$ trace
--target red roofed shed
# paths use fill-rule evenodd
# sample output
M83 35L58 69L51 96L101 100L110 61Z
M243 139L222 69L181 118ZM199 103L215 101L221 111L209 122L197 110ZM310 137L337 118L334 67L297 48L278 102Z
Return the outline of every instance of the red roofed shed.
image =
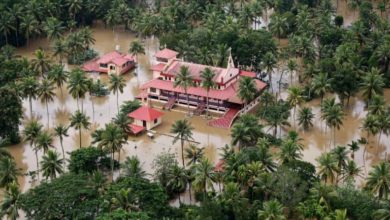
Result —
M146 128L146 130L149 130L155 127L160 124L161 124L162 120L163 113L152 108L150 108L146 106L141 106L141 107L134 111L128 114L128 117L132 118L134 120L132 124Z
M162 50L157 52L154 56L156 57L158 61L167 62L168 60L176 58L178 54L178 52L171 50L167 48L166 48Z

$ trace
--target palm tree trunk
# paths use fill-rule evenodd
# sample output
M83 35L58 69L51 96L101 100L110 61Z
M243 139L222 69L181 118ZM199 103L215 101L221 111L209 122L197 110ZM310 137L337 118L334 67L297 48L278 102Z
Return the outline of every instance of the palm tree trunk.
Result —
M117 91L117 112L119 115L119 91Z
M81 149L82 142L81 131L81 126L79 129L79 148Z
M65 164L65 154L64 150L62 136L60 139L60 142L62 150L63 158Z
M92 108L93 114L93 118L92 116L93 120L94 122L95 120L94 116L95 114L94 103L94 99L95 98L91 97Z
M184 157L184 141L181 136L181 148L182 158L182 162L183 168L185 168Z
M77 96L77 106L78 110L80 110L79 105L79 96Z
M181 201L180 192L178 193L179 205L181 205Z
M378 136L377 145L377 156L379 152L380 142L382 131L380 131Z
M190 115L190 111L189 102L189 96L187 92L187 90L184 92L186 93L187 101L187 105L188 115Z
M295 119L296 113L296 105L293 110L293 123L295 129L296 123Z
M209 90L207 90L207 108L206 119L209 115Z
M32 117L32 98L33 97L29 96L29 100L30 110L30 117Z
M47 125L48 129L50 126L49 123L50 125L49 121L50 115L49 117L49 112L48 103L46 99L46 103L47 117Z
M191 184L189 181L189 194L190 204L192 204L192 195Z
M37 174L38 182L40 178L39 175L39 165L38 152L39 151L35 150L36 161L37 169ZM33 147L36 148L36 147L37 146Z
M111 167L111 179L113 183L114 175L114 152L112 149L111 161L111 165L110 163Z
M333 137L334 143L333 143L335 148L336 144L336 129L334 126L333 131Z

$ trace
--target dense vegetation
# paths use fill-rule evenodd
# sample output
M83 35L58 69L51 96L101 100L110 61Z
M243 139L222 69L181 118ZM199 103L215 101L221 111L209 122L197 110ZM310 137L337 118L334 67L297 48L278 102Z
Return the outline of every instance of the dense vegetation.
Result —
M389 2L385 0L374 2L363 0L348 0L348 8L360 17L349 26L343 25L344 18L335 14L339 1L321 0L261 0L245 1L223 0L157 0L149 6L146 1L104 0L9 0L0 2L0 147L24 141L29 143L36 155L37 170L28 172L38 184L24 193L20 191L17 178L22 174L12 156L5 149L0 149L0 187L4 189L4 196L0 208L0 215L17 220L21 209L31 219L278 219L390 219L390 165L386 153L378 147L382 136L390 134L390 108L383 96L383 89L390 86L390 26L388 18ZM129 119L126 115L140 106L139 101L118 102L118 97L126 85L122 76L111 75L107 89L100 81L93 81L77 66L69 72L64 71L63 62L78 64L95 56L92 46L95 40L89 26L101 21L114 30L118 25L136 33L141 39L153 36L160 38L161 44L178 51L185 60L217 66L225 66L230 52L239 68L256 71L271 86L261 96L261 101L255 114L244 115L236 121L231 131L232 146L221 146L221 161L215 167L204 155L204 149L190 144L193 129L187 120L178 120L172 126L173 142L180 142L183 154L180 163L169 153L160 154L153 162L154 173L145 173L138 157L128 157L120 164L121 150L127 141ZM316 98L320 99L321 118L328 129L329 140L316 165L302 160L303 145L298 133L291 129L286 135L281 131L290 128L312 130L314 114L310 107L303 107L302 103ZM91 120L82 108L86 94L97 96L107 95L108 90L117 95L117 115L112 121L92 133L92 146L82 146L81 133L83 129L91 129ZM366 115L360 127L365 135L345 146L338 146L335 133L342 127L349 101L352 96L362 96L366 104ZM70 124L59 124L49 130L49 105L55 98L54 88L65 90L77 101L78 110L69 117ZM38 48L32 61L16 56L14 47L28 45L31 39L46 36L52 44L52 53ZM377 143L378 157L385 158L366 172L367 167L359 167L355 154L359 149ZM69 161L65 160L63 140L71 126L79 133L79 149L70 153ZM244 78L240 81L238 94L247 104L257 96L253 80ZM39 98L47 108L47 128L35 118L31 102ZM289 75L290 79L286 100L279 97L283 86L272 83L272 75L281 72L280 79ZM186 90L193 85L187 69L183 68L175 85ZM208 70L202 74L204 89L213 89L213 73ZM128 51L134 55L146 53L141 42L133 41ZM62 152L52 150L54 138L59 138ZM23 115L22 98L30 104ZM170 206L169 202L177 198L179 207ZM182 198L184 191L189 191L189 202ZM20 133L19 126L23 117L27 119ZM38 158L38 152L43 152L43 158Z

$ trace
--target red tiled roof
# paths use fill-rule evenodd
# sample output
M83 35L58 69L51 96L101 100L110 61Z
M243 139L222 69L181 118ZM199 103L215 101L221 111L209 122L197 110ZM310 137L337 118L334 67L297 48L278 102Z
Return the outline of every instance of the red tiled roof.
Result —
M117 51L113 51L108 53L100 57L101 58L97 60L97 63L107 64L108 63L112 60L116 58L122 57L122 55Z
M200 64L191 63L178 60L174 60L169 67L163 72L169 74L173 75L177 75L180 71L181 67L184 66L188 67L188 70L191 75L193 79L201 80L201 75L205 68L210 68L215 74L214 81L218 81L216 80L221 77L220 76L226 69L218 67L214 67Z
M130 61L134 61L134 57L132 55L126 54L127 55L122 54L117 51L112 51L112 52L105 54L99 58L96 58L85 63L82 67L83 70L89 72L100 72L107 73L108 71L109 70L100 68L100 64L104 64L113 63L116 65L121 66L127 62Z
M229 86L225 89L223 90L211 89L209 92L209 98L223 100L227 100L236 96L238 89L238 81ZM157 79L154 79L142 85L141 89L154 88L159 89L176 92L183 93L185 93L183 89L179 87L174 88L173 83L174 82ZM191 87L186 91L191 95L199 96L203 97L207 97L207 93L206 90L201 87ZM266 84L265 83L261 81L256 79L256 85L259 91L265 88Z
M171 50L167 48L166 48L162 50L157 52L154 56L157 58L167 59L171 59L176 57L178 54L178 52Z
M99 58L95 59L94 59L87 62L83 64L82 69L83 70L87 72L98 72L107 73L107 69L102 69L100 68L98 63L96 62L98 59Z
M133 124L129 124L128 126L129 126L133 134L137 134L145 130L145 129L144 127Z
M139 120L150 121L152 121L162 116L163 114L163 113L156 110L148 107L146 106L141 106L141 107L134 111L128 114L129 117Z
M256 77L256 73L255 72L245 71L241 70L240 73L241 76L245 76L249 77L254 78Z
M135 60L135 57L134 56L130 54L127 54L123 57L126 59L131 61Z
M160 64L153 65L151 68L152 71L163 71L163 70L165 66L165 64L163 63L158 63Z
M118 66L121 66L127 62L128 60L122 57L119 57L112 59L111 63L112 62Z

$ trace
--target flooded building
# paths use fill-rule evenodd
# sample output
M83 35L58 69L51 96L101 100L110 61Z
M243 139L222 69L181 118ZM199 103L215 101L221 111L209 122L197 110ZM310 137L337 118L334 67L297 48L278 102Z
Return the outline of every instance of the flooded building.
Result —
M145 106L141 106L141 107L134 111L128 114L128 117L132 119L133 120L132 124L128 125L134 134L137 134L145 130L150 130L154 128L162 123L162 119L163 113L152 108Z
M129 54L123 54L117 51L113 51L113 52L108 53L87 62L82 66L82 69L87 72L96 73L103 73L114 74L119 75L127 72L135 67L135 57Z
M155 54L156 64L151 67L153 74L153 79L141 86L143 93L149 100L161 102L165 104L164 109L170 109L175 105L187 106L187 96L184 90L180 86L174 87L175 79L183 66L187 67L195 86L188 88L187 92L189 96L188 101L191 108L195 109L194 113L201 113L203 109L207 108L207 97L209 97L208 107L210 111L225 113L231 109L238 110L242 109L244 103L238 95L239 85L239 79L242 77L250 77L254 79L258 91L261 91L268 85L255 77L257 73L241 70L235 67L232 57L230 56L227 68L216 67L187 62L177 58L178 53L169 49L165 49ZM211 69L215 75L213 79L216 86L208 92L200 86L202 82L201 73L207 68Z

